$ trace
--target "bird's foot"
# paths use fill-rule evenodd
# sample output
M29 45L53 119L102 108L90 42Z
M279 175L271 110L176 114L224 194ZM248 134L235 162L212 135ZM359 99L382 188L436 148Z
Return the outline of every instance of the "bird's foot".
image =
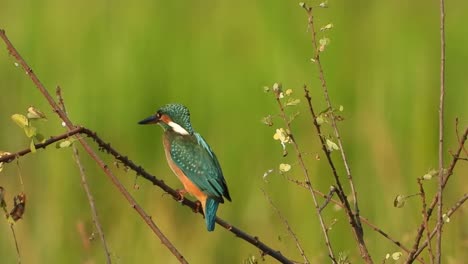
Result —
M202 211L202 210L199 209L202 207L201 202L197 200L195 203L195 208L193 210L194 213L198 213ZM201 213L204 215L204 212Z
M184 200L184 196L187 192L187 190L183 189L180 189L176 190L179 195L178 199L175 199L179 202L182 202Z

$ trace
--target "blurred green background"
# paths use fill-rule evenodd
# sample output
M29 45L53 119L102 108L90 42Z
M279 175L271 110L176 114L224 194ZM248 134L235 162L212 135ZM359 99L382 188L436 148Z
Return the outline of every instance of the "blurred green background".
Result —
M262 87L278 82L294 90L293 96L303 102L289 111L301 113L292 125L316 187L326 192L333 182L303 99L302 84L310 86L317 111L326 109L315 66L309 61L313 54L305 13L295 1L102 1L45 1L2 1L0 7L0 26L52 94L58 84L62 87L70 118L76 123L94 130L118 150L175 188L182 187L166 164L162 147L160 127L138 127L137 122L168 102L181 102L191 109L193 125L208 141L218 155L234 201L221 206L217 215L257 237L294 260L302 261L294 242L260 190L265 189L296 232L310 260L316 263L327 263L327 252L309 193L275 172L263 179L264 172L283 163L297 164L291 147L289 156L282 158L280 144L272 138L276 128L284 126L275 118L273 128L260 123L262 116L278 113L272 94L265 94ZM334 29L324 34L332 41L321 57L334 106L344 105L344 121L339 124L357 187L362 215L410 248L421 218L419 198L411 199L401 210L392 207L395 195L418 193L416 179L437 166L439 75L439 28L438 1L330 1L329 8L315 10L317 26L334 23ZM70 149L50 148L22 158L19 163L28 201L24 218L15 227L23 263L104 263L104 254L98 237L88 241L94 230L89 208ZM261 258L258 250L219 227L212 233L206 232L203 220L142 179L138 179L139 190L132 189L136 174L112 166L113 170L172 242L191 263L241 263L252 256ZM82 157L113 259L117 263L176 263L175 259L154 235L93 162L83 152ZM64 132L59 120L22 70L17 68L2 43L0 57L0 150L14 152L27 147L29 143L23 132L9 119L13 113L24 113L31 104L44 111L50 120L36 124L46 137ZM468 76L466 72L468 56L467 2L447 3L447 22L446 165L451 158L447 151L456 149L455 118L459 116L462 129L467 125ZM443 263L461 263L468 258L467 210L462 207L444 229ZM345 252L355 264L362 262L343 212L330 208L324 212L327 223L338 220L329 234L337 252ZM445 201L448 208L466 191L467 162L460 162L447 188ZM366 240L374 260L380 263L386 254L401 250L366 226ZM17 254L7 221L0 220L0 256L2 263L15 263ZM0 173L0 183L7 191L6 198L10 206L13 195L21 191L17 167L13 162ZM301 168L294 164L288 176L302 180ZM426 183L428 195L432 196L436 179ZM340 175L345 175L338 153L334 153ZM113 158L100 153L110 166ZM266 256L265 263L275 262ZM323 159L314 159L317 152Z

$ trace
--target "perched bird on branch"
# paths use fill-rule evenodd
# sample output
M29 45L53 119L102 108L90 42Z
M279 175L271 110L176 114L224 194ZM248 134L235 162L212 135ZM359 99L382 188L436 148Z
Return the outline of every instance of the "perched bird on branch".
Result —
M201 204L205 217L206 225L208 231L214 231L216 215L219 203L224 203L223 195L228 201L232 201L220 165L216 156L202 136L194 131L190 122L190 114L188 109L184 106L180 104L169 104L162 107L153 115L139 122L139 124L158 124L164 129L163 142L166 156L169 166L183 184L184 190L178 192L182 197L187 192L195 197Z

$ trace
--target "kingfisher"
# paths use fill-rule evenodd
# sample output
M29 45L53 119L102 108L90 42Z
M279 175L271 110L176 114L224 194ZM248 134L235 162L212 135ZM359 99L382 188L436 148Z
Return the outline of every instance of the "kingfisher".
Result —
M180 104L167 104L159 109L155 114L139 122L139 124L158 124L164 129L163 142L166 157L170 168L179 179L185 188L179 192L181 199L186 192L195 197L200 202L205 218L206 225L208 231L214 231L216 215L219 203L224 203L224 198L231 201L230 194L217 157L203 137L193 130L190 120L190 113L187 107Z

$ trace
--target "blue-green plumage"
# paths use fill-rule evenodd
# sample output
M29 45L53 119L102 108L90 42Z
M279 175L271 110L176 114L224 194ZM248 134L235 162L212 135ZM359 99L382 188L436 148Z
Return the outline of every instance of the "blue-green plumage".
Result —
M195 196L202 204L205 215L206 224L209 231L214 230L216 212L219 204L224 202L223 196L231 202L231 198L220 165L216 156L202 136L195 132L192 127L190 121L190 115L187 108L179 104L170 104L159 109L155 116L150 117L140 122L140 124L157 123L161 125L165 131L164 136L166 155L170 166L182 182L189 193Z

